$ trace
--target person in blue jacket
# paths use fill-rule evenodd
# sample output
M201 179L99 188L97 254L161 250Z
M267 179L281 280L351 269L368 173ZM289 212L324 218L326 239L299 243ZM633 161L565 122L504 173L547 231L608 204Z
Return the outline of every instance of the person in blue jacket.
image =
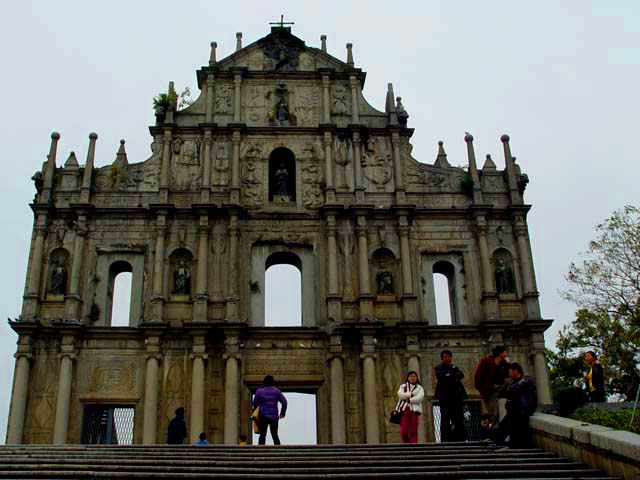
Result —
M285 417L287 406L287 401L285 397L279 389L275 385L274 377L270 375L266 375L263 381L263 386L256 391L253 401L253 405L254 409L259 407L259 417L258 421L259 435L259 445L265 445L266 439L267 428L271 429L270 430L274 445L281 445L278 435L278 424L279 420ZM280 413L278 413L278 403L282 404L281 405Z

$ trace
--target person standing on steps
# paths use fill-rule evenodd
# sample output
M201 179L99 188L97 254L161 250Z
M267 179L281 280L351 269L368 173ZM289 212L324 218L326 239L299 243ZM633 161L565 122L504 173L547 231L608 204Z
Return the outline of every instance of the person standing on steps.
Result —
M175 416L170 422L168 428L168 436L167 443L171 445L179 445L183 444L184 440L187 436L187 430L185 420L184 421L185 409L182 407L180 407L175 410Z
M274 445L281 445L278 435L278 424L279 420L285 417L287 406L287 401L285 397L279 389L275 385L274 377L270 375L266 375L263 381L263 386L256 391L253 401L253 409L259 407L259 418L258 422L259 432L259 445L265 445L266 439L267 428L271 429L270 430ZM278 403L281 403L281 409L278 415Z
M589 398L590 402L605 402L604 377L604 373L602 365L597 362L597 354L593 351L589 351L584 354L584 361L590 369L584 377L585 389Z
M476 388L482 396L483 400L482 404L485 413L489 414L493 417L494 421L498 420L498 390L508 376L508 367L509 363L508 352L504 346L499 345L493 348L491 355L481 359L475 370L474 379L474 384Z
M415 371L410 371L407 376L405 383L401 384L397 393L400 401L398 409L402 414L400 425L400 431L402 439L404 443L418 443L418 432L420 417L422 410L422 404L424 397L424 390Z
M463 442L468 438L464 427L463 402L467 397L467 393L461 381L464 377L464 373L456 366L452 363L453 355L450 350L443 350L440 355L441 359L441 363L435 367L435 373L437 381L435 393L435 398L439 401L441 416L440 426L441 442Z

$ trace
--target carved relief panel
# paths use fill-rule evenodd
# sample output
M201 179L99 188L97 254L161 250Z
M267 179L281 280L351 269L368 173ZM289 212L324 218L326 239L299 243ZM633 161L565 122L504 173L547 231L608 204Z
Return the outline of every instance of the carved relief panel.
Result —
M201 165L202 145L200 139L196 138L178 138L172 142L171 169L171 185L174 190L191 191L197 190L200 187L202 170Z

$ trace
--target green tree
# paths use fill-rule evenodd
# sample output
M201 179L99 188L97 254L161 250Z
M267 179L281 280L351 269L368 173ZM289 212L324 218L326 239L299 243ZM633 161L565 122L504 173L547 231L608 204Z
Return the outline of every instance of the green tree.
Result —
M618 394L629 400L633 400L640 381L638 366L640 359L640 208L633 206L627 206L615 212L601 224L596 226L597 237L589 243L588 251L582 254L581 263L571 263L566 278L570 286L563 294L566 299L573 302L580 307L573 322L561 330L556 345L558 351L555 363L559 377L573 377L576 363L583 352L592 350L598 353L605 372L606 387L608 394Z

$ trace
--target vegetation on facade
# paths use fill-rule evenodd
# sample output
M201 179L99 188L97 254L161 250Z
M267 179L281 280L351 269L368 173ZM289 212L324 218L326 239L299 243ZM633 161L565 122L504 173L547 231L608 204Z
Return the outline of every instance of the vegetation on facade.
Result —
M633 424L631 426L632 409L608 410L577 409L570 417L570 418L584 422L603 426L619 430L629 431L640 434L640 415L636 414Z

